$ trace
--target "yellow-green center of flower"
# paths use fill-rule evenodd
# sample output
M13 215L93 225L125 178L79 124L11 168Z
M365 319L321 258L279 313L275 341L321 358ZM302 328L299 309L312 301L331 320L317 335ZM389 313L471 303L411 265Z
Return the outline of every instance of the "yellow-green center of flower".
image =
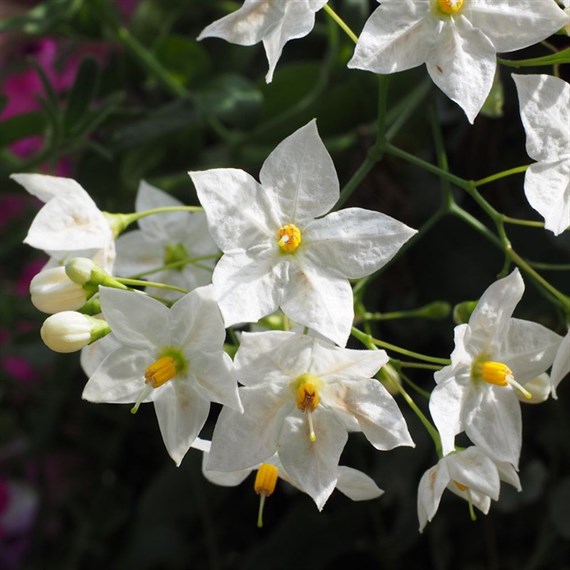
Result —
M263 513L265 498L270 496L274 492L278 477L278 471L277 467L271 464L262 463L257 472L254 484L254 490L260 497L260 502L257 525L260 529L263 525Z
M292 384L293 388L295 389L296 405L299 410L306 413L309 426L309 439L313 444L316 440L316 435L314 429L312 418L312 414L319 404L320 400L318 389L322 382L314 375L307 373L298 377Z
M472 377L476 380L480 380L493 385L503 387L510 385L519 390L526 399L531 399L533 395L514 379L514 375L510 368L504 363L488 360L483 357L474 362L472 369Z
M188 262L189 256L188 252L185 246L181 242L176 244L170 244L165 246L164 251L164 264L168 266L173 266L170 268L177 270L182 270Z
M288 224L283 226L278 230L277 237L277 242L282 252L287 253L294 253L301 243L301 232L297 226L293 224Z
M437 0L437 6L441 12L448 15L452 15L458 12L463 6L464 0Z

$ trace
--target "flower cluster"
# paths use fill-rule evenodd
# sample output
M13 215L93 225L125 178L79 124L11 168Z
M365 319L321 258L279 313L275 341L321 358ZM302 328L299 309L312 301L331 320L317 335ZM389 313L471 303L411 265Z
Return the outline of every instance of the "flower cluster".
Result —
M336 487L353 500L373 499L384 493L368 475L339 463L350 433L359 433L377 451L415 445L395 398L379 379L390 375L390 386L403 395L433 438L439 461L420 478L417 503L420 532L435 515L445 488L485 513L499 496L501 480L521 490L517 473L522 443L521 402L538 403L553 395L570 369L570 332L564 338L539 323L512 317L526 287L519 268L507 271L513 261L568 310L568 298L537 276L532 266L515 254L504 233L505 218L487 205L507 258L502 277L490 285L454 332L455 346L449 360L418 355L373 338L366 313L355 290L401 254L403 246L412 244L417 230L381 212L355 207L339 209L340 185L333 161L313 119L280 142L262 164L258 179L238 168L216 168L188 173L201 206L189 206L144 181L140 184L132 214L103 213L83 188L72 179L35 174L13 174L12 178L43 203L24 242L47 253L50 260L29 284L33 305L49 315L40 331L43 341L56 352L82 351L81 362L88 379L82 397L90 402L128 404L133 415L143 403L153 403L166 451L178 466L192 447L204 452L204 476L220 485L237 485L256 469L255 490L265 501L280 477L311 497L320 511ZM429 77L474 122L489 95L496 73L496 54L514 51L541 41L568 24L568 15L551 0L384 0L366 22L347 67L388 74L426 64ZM570 86L552 75L514 75L528 155L536 162L526 169L524 191L530 204L545 219L544 227L558 236L570 225L570 141L568 134ZM326 0L246 0L241 8L206 27L198 38L218 37L243 46L263 42L269 64L269 83L287 41L310 33L318 10L332 11ZM402 386L401 362L392 361L384 348L436 363L429 403L432 424ZM201 438L213 403L221 407L210 442ZM481 203L475 181L465 182L464 188ZM351 335L367 349L347 348ZM135 221L139 229L122 232Z

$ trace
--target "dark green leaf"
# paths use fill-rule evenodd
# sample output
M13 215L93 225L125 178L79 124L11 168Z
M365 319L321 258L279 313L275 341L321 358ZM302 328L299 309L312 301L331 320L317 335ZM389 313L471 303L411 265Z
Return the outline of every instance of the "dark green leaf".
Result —
M75 79L75 82L69 94L64 120L66 132L77 132L77 126L82 120L90 105L92 100L97 92L99 80L99 66L96 60L91 57L87 57L82 61Z

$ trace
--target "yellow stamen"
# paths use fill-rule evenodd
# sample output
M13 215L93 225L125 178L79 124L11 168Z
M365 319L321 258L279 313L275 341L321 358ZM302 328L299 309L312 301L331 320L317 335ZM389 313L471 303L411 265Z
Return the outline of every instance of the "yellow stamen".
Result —
M505 386L510 385L519 390L526 399L531 399L533 395L514 379L514 375L509 367L503 363L491 361L484 361L480 366L480 375L481 379L488 383L499 386Z
M318 405L320 400L316 383L317 381L316 377L306 373L297 380L298 384L296 395L296 405L299 410L306 413L309 426L309 439L313 444L316 440L316 436L313 423L312 414Z
M438 7L443 13L451 15L457 13L461 9L463 4L463 0L437 0Z
M265 501L265 498L270 496L274 492L278 477L278 471L277 467L271 464L264 464L259 467L254 484L254 490L260 497L260 502L257 525L260 529L263 525L263 513Z
M453 480L454 485L461 491L463 492L467 490L468 488L467 486L455 480Z
M279 229L277 235L277 242L279 246L284 253L293 253L299 246L301 242L301 232L298 227L293 224L287 224Z
M145 383L149 385L153 388L158 388L171 379L177 374L176 366L173 358L169 356L163 356L147 367L145 371Z

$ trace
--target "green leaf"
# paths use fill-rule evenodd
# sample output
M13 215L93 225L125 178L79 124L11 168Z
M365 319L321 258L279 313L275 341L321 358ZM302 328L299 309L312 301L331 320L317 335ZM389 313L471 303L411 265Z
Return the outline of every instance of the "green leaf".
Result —
M46 120L44 115L38 111L32 113L20 114L5 120L1 123L0 134L0 147L5 147L17 141L31 136L43 134L46 126Z
M19 15L8 19L0 20L0 32L15 30L20 30L28 34L35 35L44 35L53 29L60 21L68 19L79 9L83 0L49 0L34 7L23 15Z
M78 128L78 124L82 121L97 91L100 76L98 63L93 57L86 57L82 61L75 79L74 85L69 95L65 111L64 122L66 132L77 132Z
M506 66L515 68L524 67L558 65L570 63L570 48L567 48L558 52L545 56L521 60L509 60L501 58L498 58L499 63Z
M195 41L180 36L172 35L163 39L159 44L155 54L160 63L182 84L187 85L199 78L204 77L210 68L210 62L209 57L204 48Z

